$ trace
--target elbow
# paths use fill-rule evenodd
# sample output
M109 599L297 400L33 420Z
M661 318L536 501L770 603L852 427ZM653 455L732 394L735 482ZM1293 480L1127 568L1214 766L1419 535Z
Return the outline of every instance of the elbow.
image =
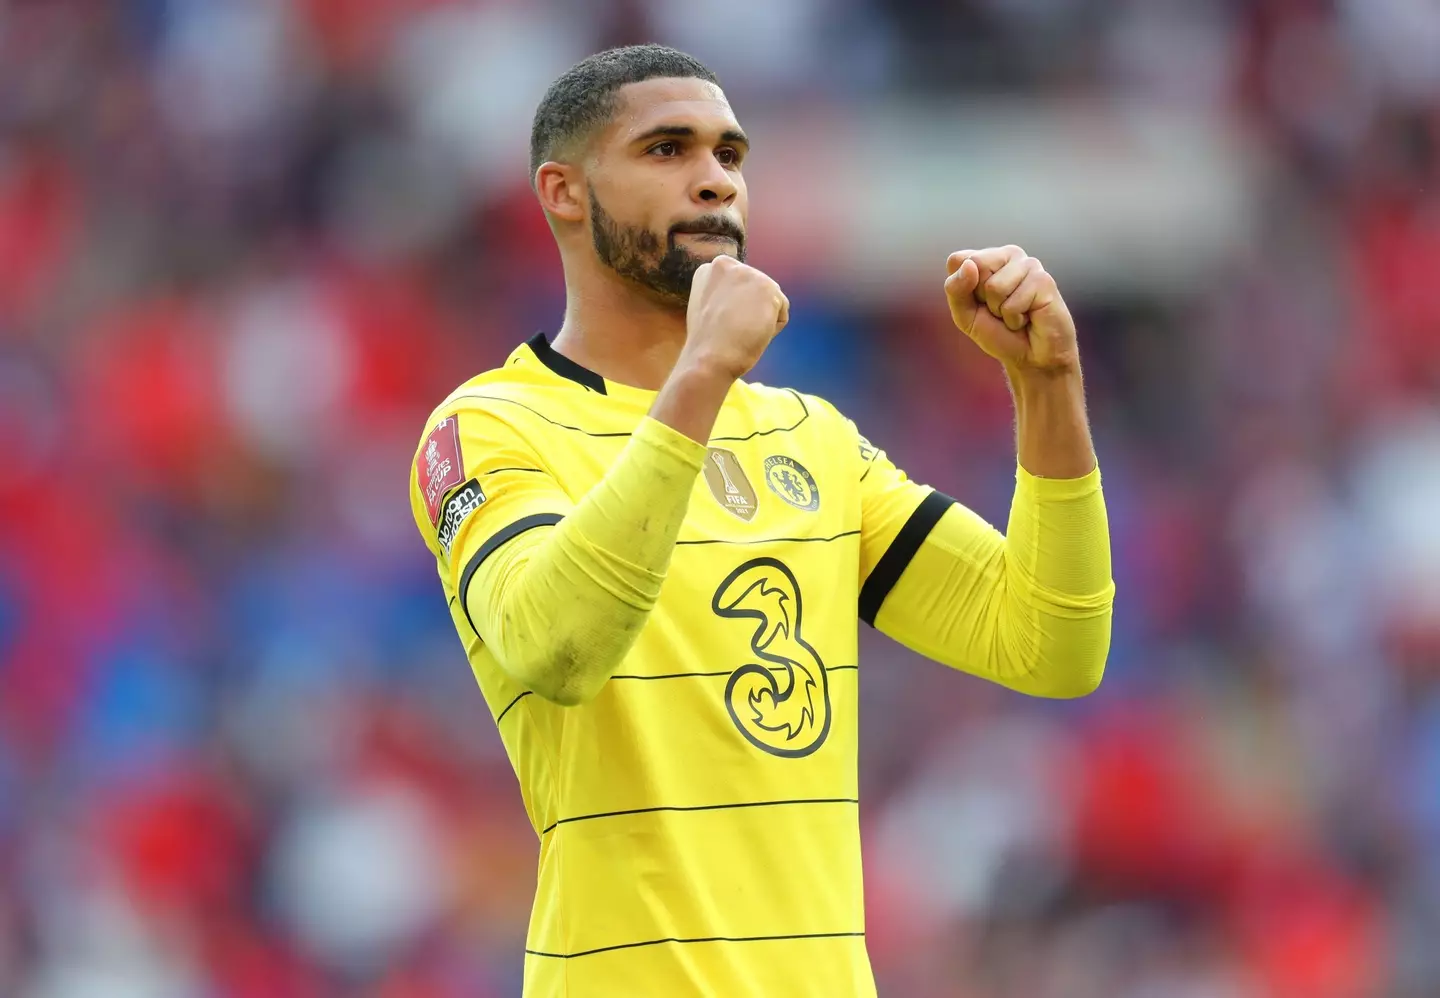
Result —
M1019 630L1018 639L1010 644L1011 661L1016 662L1015 674L1023 677L1023 689L1032 695L1048 699L1074 700L1089 696L1099 689L1103 680L1111 642L1111 612L1107 605L1102 612L1085 616L1051 615L1040 625Z
M598 697L609 677L605 675L598 682L592 681L586 682L564 681L535 689L536 694L548 701L562 707L571 708L585 706L593 701Z
M1033 673L1041 682L1040 695L1052 699L1079 699L1095 693L1102 684L1110 647L1110 617L1108 613L1101 617L1074 623L1082 625L1065 629L1044 642Z
M643 615L631 620L612 621L608 628L597 630L565 630L511 670L516 679L541 698L563 707L582 707L597 698L630 649L644 622Z
M597 698L605 683L582 683L557 680L542 676L531 680L521 680L526 688L542 699L558 706L569 708L584 706Z
M562 707L576 707L586 705L598 695L599 689L591 690L562 685L554 688L537 688L533 691L544 700Z
M1064 669L1051 670L1051 674L1039 694L1047 699L1068 700L1080 699L1095 693L1101 685L1103 679L1105 660L1103 656L1097 661L1067 662Z
M547 701L566 708L581 707L595 700L623 661L648 619L648 611L593 594L579 600L561 593L529 591L524 597L507 600L493 629L491 647L506 672L524 688ZM571 605L559 616L550 611L550 606L565 601Z
M591 703L600 693L612 672L607 663L597 662L593 654L587 654L575 641L561 641L541 659L525 663L518 663L514 672L517 679L538 696L561 707L576 707Z

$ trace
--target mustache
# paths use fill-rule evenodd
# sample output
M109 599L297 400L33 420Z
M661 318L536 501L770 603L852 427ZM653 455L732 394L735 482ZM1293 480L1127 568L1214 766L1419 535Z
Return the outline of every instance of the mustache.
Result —
M733 239L739 244L743 244L745 237L744 230L733 220L726 216L712 215L674 224L670 229L670 236L682 234L699 234L723 236Z

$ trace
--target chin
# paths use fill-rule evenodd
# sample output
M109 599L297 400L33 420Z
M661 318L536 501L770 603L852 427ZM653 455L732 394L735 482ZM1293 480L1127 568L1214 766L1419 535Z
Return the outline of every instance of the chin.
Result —
M716 241L714 242L705 242L686 248L690 256L703 262L708 262L723 256L729 256L744 261L744 252L736 243L728 241Z

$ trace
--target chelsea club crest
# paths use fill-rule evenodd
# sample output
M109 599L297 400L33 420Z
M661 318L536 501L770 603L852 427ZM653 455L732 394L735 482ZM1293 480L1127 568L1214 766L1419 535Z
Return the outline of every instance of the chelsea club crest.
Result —
M784 501L801 510L816 511L819 505L819 491L815 480L806 468L791 458L784 456L771 456L764 461L764 477L769 488Z

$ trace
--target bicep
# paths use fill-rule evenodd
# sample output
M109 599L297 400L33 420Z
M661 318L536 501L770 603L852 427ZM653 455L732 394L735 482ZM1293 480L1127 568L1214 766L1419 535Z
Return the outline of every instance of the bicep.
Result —
M878 613L874 624L880 631L930 659L1028 695L1047 697L1084 696L1097 686L1108 641L1108 615L1058 608L1015 562L1021 556L1001 532L959 503L951 505L918 547Z
M860 619L918 653L946 665L1023 690L1029 680L1011 666L1032 659L1022 647L1027 633L1015 620L1016 608L1007 591L1005 536L978 514L945 494L913 481L885 455L859 436L863 468L860 481L862 521Z
M1005 542L1002 534L970 509L952 501L916 546L903 572L899 575L873 621L875 628L920 654L951 667L1006 683L996 663L1013 660L1006 644L1012 636L1002 626L1007 612Z
M878 614L933 528L956 502L949 496L913 481L882 452L857 433L858 451L861 462L858 482L861 514L859 615L867 623L875 627Z

